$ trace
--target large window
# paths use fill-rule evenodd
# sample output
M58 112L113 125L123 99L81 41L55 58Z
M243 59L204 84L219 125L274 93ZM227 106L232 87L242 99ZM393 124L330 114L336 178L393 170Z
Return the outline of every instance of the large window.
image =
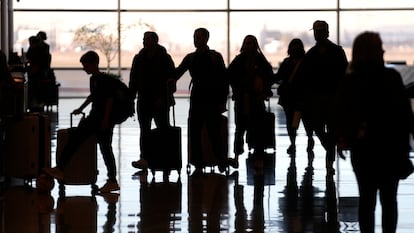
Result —
M298 37L304 41L306 48L311 47L314 43L313 35L310 29L314 20L320 19L328 21L330 28L330 39L343 46L349 59L353 40L358 33L367 30L380 32L384 42L386 61L403 61L410 65L414 63L414 2L403 0L388 1L384 0L320 0L314 1L302 0L280 1L262 0L250 1L228 0L155 0L151 1L135 0L119 0L119 10L117 0L78 0L66 1L44 0L40 1L22 0L14 0L14 50L20 54L27 51L29 37L41 30L47 32L52 54L52 64L62 82L62 90L73 88L74 83L79 83L77 76L87 76L80 71L79 56L89 48L73 42L75 31L84 26L93 27L105 25L105 34L118 38L118 25L120 25L120 53L116 45L116 54L109 59L111 68L122 67L124 79L128 79L128 73L133 57L142 47L142 34L148 30L155 30L159 35L161 44L165 46L178 66L185 54L194 50L192 35L196 27L206 27L211 33L209 44L211 48L221 52L227 64L238 54L242 40L246 35L251 34L256 36L265 55L276 69L286 54L287 45L292 38ZM101 67L107 67L107 60L102 58ZM189 89L186 84L182 84L183 92ZM78 69L75 76L73 69ZM82 80L88 81L83 77L78 77Z

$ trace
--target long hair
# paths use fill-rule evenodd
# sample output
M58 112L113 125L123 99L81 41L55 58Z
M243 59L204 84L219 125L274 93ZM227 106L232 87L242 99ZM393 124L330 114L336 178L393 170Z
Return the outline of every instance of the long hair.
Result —
M246 51L246 44L248 40L252 40L253 43L256 50L259 54L262 54L261 50L259 46L258 41L256 37L252 35L246 35L244 39L242 45L240 49L241 54L242 53Z
M298 38L295 38L291 40L288 46L287 54L289 55L302 56L305 54L304 44L303 44L302 40Z
M382 41L380 37L379 33L375 32L365 31L357 36L354 40L353 45L352 55L351 68L353 70L363 66L370 65L374 65L383 66L384 62L383 55L384 51L382 47Z

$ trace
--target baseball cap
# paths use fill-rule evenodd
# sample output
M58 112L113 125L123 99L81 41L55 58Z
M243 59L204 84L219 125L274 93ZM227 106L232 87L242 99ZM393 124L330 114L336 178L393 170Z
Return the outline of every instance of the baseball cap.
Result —
M327 22L322 20L316 20L313 24L313 26L311 30L324 30L328 31L328 27L329 29Z

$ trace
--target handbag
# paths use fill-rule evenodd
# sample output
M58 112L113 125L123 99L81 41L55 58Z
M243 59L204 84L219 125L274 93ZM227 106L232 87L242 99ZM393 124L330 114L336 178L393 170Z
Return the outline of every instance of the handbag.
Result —
M405 179L409 177L414 171L414 167L412 162L409 158L409 157L404 158L406 159L401 160L400 165L400 170L399 168L400 173L399 175L400 179L404 180Z

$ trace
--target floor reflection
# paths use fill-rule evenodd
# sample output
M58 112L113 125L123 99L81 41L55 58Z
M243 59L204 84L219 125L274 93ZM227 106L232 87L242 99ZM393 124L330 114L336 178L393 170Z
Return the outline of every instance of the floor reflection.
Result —
M193 233L206 232L244 233L248 232L295 233L359 233L357 219L358 191L349 161L339 160L336 165L336 173L327 175L323 148L317 141L313 152L306 152L307 138L302 126L298 132L296 155L289 156L286 152L289 142L281 115L281 109L273 107L276 117L276 149L268 151L259 164L254 155L247 152L239 157L239 170L232 169L227 173L220 173L218 168L208 169L203 173L186 174L173 172L167 177L161 172L141 174L129 164L138 157L139 148L138 144L139 132L137 121L130 119L114 132L114 152L117 156L118 174L121 192L103 195L92 195L90 185L67 185L63 196L56 182L51 191L44 192L50 184L38 181L28 182L17 179L0 183L0 233L19 233L26 232L41 233L70 232L139 233L189 232ZM400 207L398 233L411 233L414 223L411 217L414 194L413 182L411 178L400 183L399 205ZM59 111L50 113L53 131L70 126L69 113L73 109L65 106L77 106L82 100L68 100L61 100ZM182 148L187 148L187 119L188 101L184 99L177 99L177 126L182 127ZM98 167L100 171L97 182L98 186L105 182L106 176L103 158L98 152ZM229 142L233 140L234 125L229 112ZM56 149L56 133L52 137L52 160ZM183 150L183 167L187 164L187 151ZM229 151L233 150L231 143L229 143ZM381 230L378 224L377 233Z

